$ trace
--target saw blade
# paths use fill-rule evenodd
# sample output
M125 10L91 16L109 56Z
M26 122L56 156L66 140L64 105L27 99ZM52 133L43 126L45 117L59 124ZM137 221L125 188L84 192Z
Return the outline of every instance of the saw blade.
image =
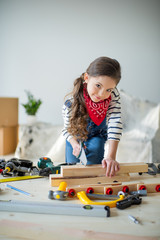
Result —
M87 163L87 158L84 150L83 145L84 144L80 143L81 149L80 154L78 158L80 159L81 163L85 165L86 167Z

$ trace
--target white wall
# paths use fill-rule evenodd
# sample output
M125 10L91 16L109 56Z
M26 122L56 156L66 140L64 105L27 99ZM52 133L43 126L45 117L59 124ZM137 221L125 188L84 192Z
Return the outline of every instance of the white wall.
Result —
M63 124L61 110L65 94L72 89L72 85L75 78L85 71L91 61L100 56L108 56L116 59L121 63L122 69L122 78L118 88L123 89L132 95L155 102L160 102L160 80L159 76L160 64L160 0L106 0L46 0L42 1L34 0L0 0L0 96L8 96L19 97L20 101L19 112L19 123L26 123L25 111L20 104L26 102L25 89L30 90L37 98L41 98L43 102L38 114L38 120L58 124Z

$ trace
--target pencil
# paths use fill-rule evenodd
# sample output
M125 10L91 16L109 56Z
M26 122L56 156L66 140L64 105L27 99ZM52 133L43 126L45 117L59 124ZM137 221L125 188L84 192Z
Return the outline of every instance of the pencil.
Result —
M6 187L10 188L24 194L30 196L31 196L33 195L29 193L17 188L12 186L8 184L6 184Z

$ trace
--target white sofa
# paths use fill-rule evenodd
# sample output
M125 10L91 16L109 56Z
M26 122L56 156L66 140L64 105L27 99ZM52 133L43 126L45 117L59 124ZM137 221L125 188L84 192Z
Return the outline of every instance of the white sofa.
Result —
M138 99L125 93L124 91L120 91L121 93L122 113L123 129L123 133L122 138L119 144L117 159L120 162L145 162L149 163L154 162L160 162L160 153L159 149L160 145L160 104L151 103L151 102Z

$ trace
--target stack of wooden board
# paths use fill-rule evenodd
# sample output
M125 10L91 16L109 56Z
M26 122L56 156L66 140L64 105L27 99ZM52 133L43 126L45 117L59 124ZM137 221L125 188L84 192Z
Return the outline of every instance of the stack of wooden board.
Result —
M113 177L111 178L106 176L106 169L102 168L102 164L83 166L85 165L75 165L61 166L61 173L59 174L51 174L50 177L50 183L52 187L58 186L62 181L66 182L68 186L73 185L97 184L110 184L116 182L125 182L130 180L130 176L129 173L141 173L148 172L148 164L142 163L121 163L120 165L120 169L117 174Z

